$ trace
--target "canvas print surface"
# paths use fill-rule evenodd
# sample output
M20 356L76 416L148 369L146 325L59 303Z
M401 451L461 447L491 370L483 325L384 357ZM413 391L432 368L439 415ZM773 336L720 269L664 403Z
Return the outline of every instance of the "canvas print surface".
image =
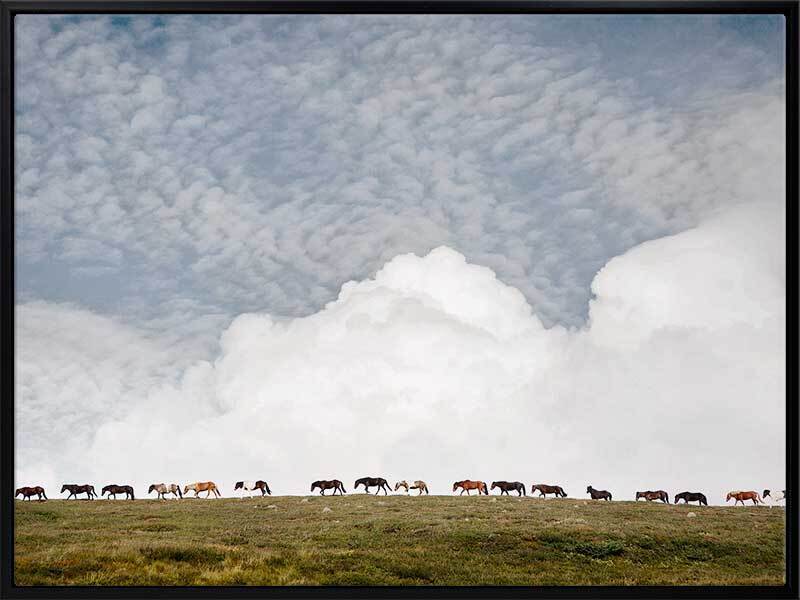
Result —
M16 381L15 386L15 580L18 585L783 585L785 577L785 158L785 20L775 15L461 15L138 15L20 15L15 22Z

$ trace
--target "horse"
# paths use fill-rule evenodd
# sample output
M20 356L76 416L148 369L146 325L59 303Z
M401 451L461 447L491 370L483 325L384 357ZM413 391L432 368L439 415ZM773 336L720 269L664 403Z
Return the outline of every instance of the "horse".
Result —
M491 489L499 488L501 491L501 495L505 494L510 496L509 491L512 490L517 491L519 496L527 495L524 484L517 481L513 482L503 481L494 481L491 485Z
M540 493L540 497L545 497L546 499L547 494L553 494L557 496L566 497L567 495L561 486L554 486L543 484L535 484L535 483L531 485L531 494L538 490Z
M646 501L659 500L667 504L669 503L668 494L662 490L652 491L636 492L636 500L638 501L639 498L644 498Z
M593 500L604 499L602 500L612 501L612 494L605 490L598 490L594 489L590 484L585 491L590 495Z
M77 494L87 493L87 500L92 500L96 495L94 486L87 484L83 485L71 484L64 484L61 489L61 494L65 491L69 491L70 493L67 499L68 501L73 495L77 498Z
M410 489L419 489L418 495L420 495L424 492L425 494L429 494L428 488L426 483L421 480L417 480L413 482L413 485L409 485L407 481L403 480L397 482L394 487L394 491L396 491L401 487L405 488L406 493L408 493Z
M773 502L785 501L787 496L786 494L786 490L781 490L781 497L775 497L771 495L771 490L767 489L764 489L762 495L762 499L766 499L767 497L771 498Z
M468 495L470 495L469 491L473 489L478 489L478 495L484 494L489 495L486 483L482 481L464 480L462 481L458 481L453 484L452 492L455 492L459 487L463 488L460 494L461 496L466 491Z
M173 483L168 486L163 483L149 485L148 494L153 493L151 492L156 491L159 499L165 499L166 494L171 493L175 496L181 498L183 497L180 486Z
M320 494L324 496L324 491L328 489L333 489L333 495L335 495L337 490L341 493L339 494L342 495L346 492L341 481L335 479L333 480L320 480L314 481L311 485L310 491L313 492L316 488L320 488Z
M240 481L235 483L234 491L241 489L244 491L251 492L256 490L260 490L263 496L267 494L271 495L271 491L266 481L258 480L254 482L250 481Z
M694 501L698 501L699 505L703 505L707 506L707 500L705 495L701 493L692 493L687 491L674 495L674 503L676 504L682 499L686 505L687 503Z
M45 490L40 486L35 486L31 487L22 487L15 490L15 499L20 493L23 497L22 500L23 502L26 498L31 502L31 496L37 495L39 501L47 500L47 495L46 497Z
M382 489L386 495L388 495L389 488L387 480L383 478L363 477L355 481L354 489L357 489L359 485L364 485L365 489L365 493L369 493L368 488L378 486L375 495L377 495Z
M218 497L222 497L215 483L210 481L208 482L199 482L188 484L184 486L183 494L186 495L190 489L195 492L195 498L199 497L199 492L207 491L206 498L209 498L212 492Z
M734 507L740 502L744 505L744 500L752 500L754 505L757 505L759 503L764 503L762 499L758 493L754 491L732 491L727 494L726 499L727 503L731 498L735 499Z
M105 493L109 493L109 500L113 496L116 500L116 494L120 494L124 493L126 495L126 499L131 498L129 499L134 500L134 492L132 486L126 485L120 486L115 484L111 484L102 488L101 492L101 496L105 496Z

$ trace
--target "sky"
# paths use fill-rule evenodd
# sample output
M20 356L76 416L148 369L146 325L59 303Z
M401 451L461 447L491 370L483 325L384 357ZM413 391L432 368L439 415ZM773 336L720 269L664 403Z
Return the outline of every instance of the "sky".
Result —
M704 491L717 504L729 489L785 488L785 28L777 16L120 16L114 17L21 15L15 19L16 321L16 485L45 485L54 498L62 483L133 483L142 496L149 483L215 480L229 496L236 480L266 479L275 493L304 494L313 479L371 477L426 480L433 493L449 493L453 481L467 478L561 484L575 498L589 485L631 499L637 490Z

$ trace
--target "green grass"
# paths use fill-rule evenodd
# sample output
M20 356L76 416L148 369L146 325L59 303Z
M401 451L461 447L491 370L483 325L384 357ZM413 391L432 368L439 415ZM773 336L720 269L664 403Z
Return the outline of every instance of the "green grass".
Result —
M782 585L784 581L784 510L780 508L690 507L639 502L596 502L570 499L546 500L506 497L379 497L356 494L340 497L275 497L244 499L161 501L80 501L16 502L15 577L17 585L507 585Z

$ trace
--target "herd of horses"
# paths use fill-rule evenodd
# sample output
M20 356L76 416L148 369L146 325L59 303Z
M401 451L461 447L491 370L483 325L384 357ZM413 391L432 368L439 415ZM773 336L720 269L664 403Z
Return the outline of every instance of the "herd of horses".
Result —
M166 499L168 495L181 499L192 491L197 498L201 492L206 492L206 498L211 496L222 497L218 487L213 481L186 484L183 489L177 484L156 483L149 486L148 494L156 492L158 499ZM501 495L515 491L520 496L527 496L525 484L518 481L494 481L489 488L485 482L478 480L463 480L454 482L452 489L453 493L460 489L460 495L476 490L478 494L489 495L489 490L499 489ZM726 501L735 500L734 505L750 500L755 505L765 503L764 498L770 497L775 502L786 501L786 489L773 496L770 489L764 489L762 495L755 491L732 491L727 494ZM370 494L370 488L376 488L375 495L382 491L387 496L390 490L389 482L383 477L365 477L355 480L354 489L364 486L364 492ZM265 480L239 481L235 483L234 491L242 490L242 495L260 491L262 496L273 494ZM313 481L309 490L313 493L317 488L323 497L326 490L333 490L332 495L347 493L342 482L338 479ZM64 484L60 493L69 492L68 500L85 494L90 501L97 497L94 486L90 485ZM118 494L124 494L126 499L135 500L133 486L110 484L101 489L101 498L107 494L109 499L116 499ZM530 490L531 496L538 492L540 498L550 495L566 498L567 494L561 486L532 483ZM412 490L418 490L418 495L429 494L428 486L423 480L416 480L410 484L404 479L394 484L394 492L403 488L407 494ZM663 490L636 491L635 500L659 501L669 505L669 494ZM40 502L48 499L42 486L16 488L15 498L22 495L22 500L30 500L35 495ZM682 500L686 504L693 502L707 506L707 498L703 493L686 491L674 495L674 504ZM589 485L585 490L592 500L612 501L612 494L605 490L598 490Z

